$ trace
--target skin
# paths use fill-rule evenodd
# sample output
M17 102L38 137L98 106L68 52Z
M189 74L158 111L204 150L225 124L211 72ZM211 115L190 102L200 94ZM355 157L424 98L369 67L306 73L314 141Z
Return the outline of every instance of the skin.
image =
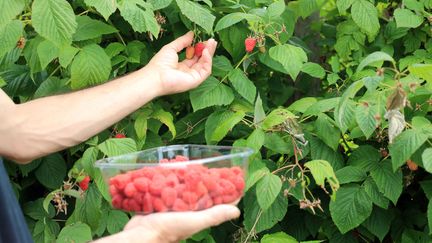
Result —
M205 48L201 57L179 62L178 53L193 43L193 33L189 32L163 47L152 59L149 64L139 70L101 85L71 93L37 99L21 104L16 104L0 89L0 108L2 115L0 126L0 155L22 164L27 163L35 159L67 148L83 142L119 121L153 99L160 96L183 92L195 88L211 74L212 60L217 44L212 38L205 42ZM206 228L217 225L225 221L239 217L240 211L234 205L219 205L209 209L197 212L183 212L161 213L152 214L147 216L137 215L130 220L122 232L96 241L98 242L177 242L190 236Z

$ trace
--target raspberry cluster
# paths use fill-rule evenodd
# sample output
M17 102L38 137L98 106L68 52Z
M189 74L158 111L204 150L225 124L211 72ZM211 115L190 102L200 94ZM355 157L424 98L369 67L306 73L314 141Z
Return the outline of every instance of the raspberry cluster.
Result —
M200 165L190 165L180 168L159 166L153 167L147 167L117 175L109 180L109 187L112 198L112 205L116 208L128 211L142 212L146 214L154 212L200 210L208 208L218 204L227 203L232 203L241 197L245 184L243 171L240 167L222 168L210 168ZM160 161L161 163L187 161L187 157L178 156L174 159L169 160L165 159Z

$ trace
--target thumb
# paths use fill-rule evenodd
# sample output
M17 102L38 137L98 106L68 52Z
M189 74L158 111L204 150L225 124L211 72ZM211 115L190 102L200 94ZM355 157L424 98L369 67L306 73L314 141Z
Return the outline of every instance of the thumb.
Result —
M170 48L176 51L177 52L179 52L188 46L190 46L191 45L193 40L194 34L192 31L190 31L166 45L167 48Z

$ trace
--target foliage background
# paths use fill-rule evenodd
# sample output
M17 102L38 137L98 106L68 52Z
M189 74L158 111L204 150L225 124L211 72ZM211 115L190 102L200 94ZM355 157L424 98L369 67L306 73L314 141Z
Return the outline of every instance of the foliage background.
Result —
M291 242L313 240L335 242L431 242L432 206L428 199L432 196L432 158L431 91L432 77L431 0L327 0L274 1L270 0L241 1L141 0L12 0L0 0L0 86L17 103L96 85L142 67L165 44L189 30L194 30L198 37L197 41L213 37L219 41L211 77L194 91L160 98L143 107L117 124L80 145L42 158L24 166L6 163L17 196L22 204L29 228L36 242L83 242L120 231L131 215L110 208L108 192L100 174L92 165L97 159L167 144L187 143L250 146L256 151L250 163L245 197L239 205L243 212L241 219L201 232L187 242ZM260 50L247 55L244 50L244 39L249 35L260 37ZM93 179L88 191L83 192L74 184L88 174ZM115 139L114 135L119 132L127 134L127 138ZM55 206L64 211L57 214Z

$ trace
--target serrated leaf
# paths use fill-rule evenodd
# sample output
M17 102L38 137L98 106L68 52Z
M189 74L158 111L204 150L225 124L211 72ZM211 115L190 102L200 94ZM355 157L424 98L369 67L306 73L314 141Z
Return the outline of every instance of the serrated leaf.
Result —
M378 51L370 54L361 61L357 69L357 73L358 72L362 70L367 66L378 62L385 61L395 62L393 58L388 54L384 52Z
M330 201L330 213L333 221L342 234L343 234L354 228L358 226L369 217L372 211L372 203L369 197L363 188L357 185L353 185L349 186L341 187L336 194L336 201Z
M312 137L307 137L308 141L310 142L311 156L313 160L324 160L328 161L335 171L341 169L344 165L343 157L342 156L338 151L334 151L323 142L320 139Z
M34 201L30 201L26 202L23 206L23 213L33 219L38 220L42 220L46 218L51 218L55 216L55 211L53 205L49 204L47 206L45 210L44 207L44 201L46 201L42 198L40 198Z
M298 3L298 9L299 13L298 13L303 19L309 16L314 12L320 9L319 8L317 1L318 0L299 0Z
M288 107L287 109L291 111L297 111L295 112L305 113L305 111L309 109L312 105L318 102L318 100L314 97L305 97L298 100L297 100Z
M366 145L362 145L353 151L350 156L348 160L348 164L352 166L354 166L366 171L370 171L374 169L377 165L380 159L381 159L381 155L377 148L372 147L374 146Z
M342 132L343 133L345 133L348 128L349 128L351 124L355 119L355 105L350 99L354 97L357 92L362 88L364 84L364 80L360 80L351 84L349 88L344 92L335 110L335 121L338 126Z
M253 82L239 69L235 69L230 72L228 77L235 90L243 97L248 101L251 103L253 103L255 99L256 95L256 88Z
M258 94L255 102L254 113L254 124L257 124L262 122L266 117L265 110L264 112L262 101L259 94Z
M367 138L368 140L375 130L379 122L375 119L375 115L379 114L378 106L376 105L371 105L359 104L356 109L355 112L356 121L366 138Z
M205 80L202 84L195 89L190 92L190 98L192 105L194 111L196 111L207 107L219 105L228 105L234 100L234 96L233 92L230 87L226 86L225 84L221 83L214 77L211 76Z
M289 74L294 81L297 77L302 68L304 63L307 62L307 58L306 54L302 48L288 44L278 45L270 48L269 53L270 57L281 64L284 68Z
M65 45L59 49L59 61L61 66L65 68L66 67L70 64L77 53L78 53L79 49L76 48L68 45Z
M392 159L393 170L395 171L402 165L415 153L417 149L419 149L428 138L428 136L415 130L406 130L396 137L393 143L389 147L390 154Z
M394 12L394 17L396 22L396 26L399 28L405 28L403 27L410 28L416 28L420 26L423 22L423 17L418 15L410 10L406 9L397 8Z
M292 144L291 139L287 142L277 134L275 133L266 133L265 138L264 146L269 149L275 152L282 154L292 154Z
M293 237L283 232L276 232L278 233L269 234L265 234L261 240L260 243L298 243L298 241Z
M368 177L365 181L363 185L366 192L370 198L373 203L378 206L384 209L387 209L389 204L389 199L386 198L379 190L376 184L372 178L370 177Z
M327 181L331 187L334 194L339 188L339 182L337 178L331 165L327 161L323 160L313 160L308 162L307 161L304 165L304 166L309 169L317 185L321 186L325 186L325 181Z
M167 7L171 4L172 0L148 0L149 4L150 2L156 11L157 10L162 9Z
M222 140L234 126L242 120L245 115L245 112L235 112L228 110L221 110L213 113L209 116L206 122L205 129L205 137L208 144L216 143Z
M286 109L281 108L277 108L270 112L263 121L261 125L262 129L267 130L271 130L273 127L283 123L289 119L295 118L296 116Z
M74 212L75 220L80 221L89 225L92 230L96 230L100 221L101 215L101 209L102 199L101 195L94 184L90 184L88 189L85 194L83 198L77 198Z
M324 78L326 73L325 74L325 69L318 64L317 63L307 62L306 64L305 62L301 70L301 71L308 74L313 77L318 78Z
M223 16L218 22L215 27L215 30L213 31L217 32L221 30L229 27L245 19L259 21L260 19L258 16L246 13L236 12L235 13L231 13Z
M273 203L276 199L280 192L282 187L282 183L280 178L273 174L269 173L259 180L256 186L256 193L258 202L262 210L267 210Z
M38 44L37 50L41 66L42 69L45 69L48 64L52 61L59 56L59 50L52 42L48 40L45 40Z
M429 225L429 234L431 234L432 232L432 200L429 200L428 206L427 209L428 227Z
M136 144L134 140L130 138L111 138L98 145L98 147L103 153L109 157L116 156L129 153L136 152L137 148Z
M370 38L375 36L378 32L380 28L378 17L378 12L374 5L370 2L366 0L357 0L353 2L351 9L351 14L354 21L359 27L367 33Z
M371 171L371 175L377 186L380 192L384 194L388 198L396 205L397 201L399 197L402 192L402 172L399 170L393 172L391 163L387 160L382 162Z
M39 98L57 94L65 93L69 91L71 91L70 90L66 83L67 83L67 79L63 79L61 80L54 76L49 78L42 82L34 94L34 98Z
M126 213L123 212L118 210L110 210L108 214L107 225L107 230L110 234L114 234L120 232L124 227L129 220L129 218Z
M75 17L75 15L71 6L67 1L63 0L34 0L32 7L32 25L36 31L42 36L47 39L51 41L55 44L59 46L66 44L70 44L72 41L72 36L75 32L77 27L77 23Z
M323 113L322 113L318 115L318 119L315 122L315 128L317 136L326 144L335 151L338 147L339 145L340 133L333 120L329 117Z
M82 48L78 55L74 59L71 66L71 87L74 89L78 89L93 85L99 84L107 80L111 71L111 63L110 59L104 51L99 45L95 44L91 44Z
M259 128L256 128L249 136L247 139L247 143L248 147L253 148L256 154L257 153L258 153L263 145L264 145L265 139L265 132Z
M95 19L93 19L87 16L77 16L76 19L78 26L75 33L74 32L73 39L75 41L81 41L96 38L106 34L110 34L118 32L116 28L112 26Z
M142 33L149 31L156 39L159 35L160 27L155 18L153 11L152 5L142 0L128 0L120 2L118 7L120 11L121 16L131 25L134 31Z
M13 20L1 27L0 28L0 58L13 49L16 45L22 34L23 26L20 20Z
M65 226L60 232L57 239L57 242L87 242L92 240L92 235L90 227L86 224L80 222Z
M117 7L117 1L113 0L84 0L85 4L86 4L93 7L103 16L105 20L108 20L109 16L116 11Z
M425 170L429 172L430 173L432 173L432 148L428 148L424 150L422 154L422 160Z
M159 109L151 114L151 117L158 120L167 126L171 134L173 139L176 137L176 131L173 120L174 119L171 113L168 112L161 109Z
M432 64L414 64L408 67L408 68L411 74L412 74L429 82L430 83L432 83Z
M280 16L285 11L286 5L284 1L285 0L277 0L268 6L267 10L267 14L269 18L276 18Z
M366 172L357 167L351 166L347 166L335 172L335 174L340 184L345 184L353 182L357 182L364 181L366 177Z
M303 116L316 115L317 115L320 113L330 111L330 110L335 108L339 102L340 98L341 97L337 97L333 98L320 100L317 102L313 104L304 112Z
M352 3L356 0L337 0L336 3L338 9L340 13L344 13L347 9L351 7Z
M387 234L389 232L392 221L395 216L393 212L394 211L386 210L382 209L378 207L374 207L370 217L365 220L362 225L364 226L372 233L382 242L384 238Z
M148 114L144 113L146 112L141 112L136 119L134 123L134 128L138 138L141 139L145 139L147 131L147 126Z
M246 184L245 191L247 191L259 181L259 180L270 172L267 167L263 167L254 171L251 173L247 173L246 178Z
M25 1L23 0L17 0L9 1L5 0L7 1L0 1L0 28L6 25L7 24L21 12L23 11L25 5Z
M36 169L35 174L36 177L41 184L48 188L53 189L59 188L63 184L63 180L66 175L66 163L61 155L56 153L43 157L40 166Z
M213 25L215 20L215 16L212 15L210 11L199 4L195 2L186 0L176 0L176 2L182 14L186 16L189 20L195 23L201 27L208 33L212 33Z

